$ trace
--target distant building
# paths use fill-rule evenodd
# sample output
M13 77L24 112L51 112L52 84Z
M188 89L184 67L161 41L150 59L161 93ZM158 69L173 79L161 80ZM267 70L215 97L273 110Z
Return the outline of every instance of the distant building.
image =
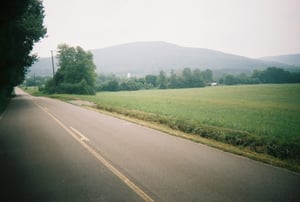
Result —
M217 86L219 84L217 83L211 83L211 86Z
M127 78L131 78L131 73L127 73Z

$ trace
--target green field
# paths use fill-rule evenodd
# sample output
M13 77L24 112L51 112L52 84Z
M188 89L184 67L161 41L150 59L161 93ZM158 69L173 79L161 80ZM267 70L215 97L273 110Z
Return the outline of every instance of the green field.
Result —
M127 115L148 121L161 123L175 129L213 139L237 146L249 148L257 152L266 153L279 158L299 160L300 140L300 84L281 84L279 85L258 85L224 86L189 89L161 90L149 90L126 92L103 92L99 93L95 96L63 95L72 99L82 99L91 101L98 104L98 108Z

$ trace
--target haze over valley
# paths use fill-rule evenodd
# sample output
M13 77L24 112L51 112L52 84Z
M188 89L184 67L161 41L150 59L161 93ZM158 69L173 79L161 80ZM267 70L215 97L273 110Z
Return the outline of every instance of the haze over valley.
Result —
M155 41L151 42L136 42L118 45L105 48L91 50L96 68L97 74L110 74L125 75L129 73L136 76L143 76L147 74L156 74L162 70L168 73L172 70L181 70L187 67L191 68L208 69L213 70L216 75L228 74L249 73L256 69L264 69L273 66L289 70L298 71L300 70L300 64L299 62L300 54L288 56L281 60L276 57L272 57L256 59L241 56L208 49L192 47L185 47L170 43L159 41ZM40 58L30 69L29 75L33 75L48 76L52 75L52 68L51 57L47 58ZM55 61L55 69L57 69L57 61Z

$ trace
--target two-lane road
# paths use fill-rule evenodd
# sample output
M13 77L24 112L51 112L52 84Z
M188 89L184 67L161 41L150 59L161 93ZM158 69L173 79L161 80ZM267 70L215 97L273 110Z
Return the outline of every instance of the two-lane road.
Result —
M1 163L0 200L5 201L147 201L300 201L300 175L278 168L267 165L169 135L144 127L53 99L33 97L18 91L18 96L13 99L6 111L0 119L0 159Z

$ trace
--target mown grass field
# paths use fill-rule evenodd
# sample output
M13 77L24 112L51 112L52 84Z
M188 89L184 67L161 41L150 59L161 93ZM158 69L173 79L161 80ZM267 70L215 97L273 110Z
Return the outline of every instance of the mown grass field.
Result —
M69 99L81 99L90 101L97 104L98 108L153 122L157 122L187 133L195 134L233 145L247 148L260 153L265 153L283 159L291 159L300 162L300 84L283 84L277 85L258 85L224 86L189 89L159 90L147 90L127 92L103 92L99 93L95 96L59 95Z

